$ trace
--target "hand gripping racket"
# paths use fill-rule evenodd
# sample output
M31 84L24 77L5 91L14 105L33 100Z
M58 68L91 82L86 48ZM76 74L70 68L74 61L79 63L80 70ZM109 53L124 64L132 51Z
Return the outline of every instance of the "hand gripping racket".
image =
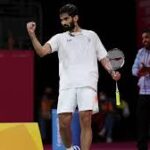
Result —
M113 70L115 70L115 71L121 68L123 67L121 66L123 66L125 62L125 58L124 54L121 50L117 48L114 48L108 51L108 57L112 66ZM118 87L117 80L116 82L116 92L115 90L116 94L116 104L117 106L120 105L120 93Z

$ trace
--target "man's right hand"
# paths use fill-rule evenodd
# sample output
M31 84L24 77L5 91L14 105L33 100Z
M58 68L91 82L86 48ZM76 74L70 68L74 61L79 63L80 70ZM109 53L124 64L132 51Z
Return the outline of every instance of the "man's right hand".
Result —
M27 28L28 33L34 48L37 54L41 57L45 56L46 55L51 53L52 51L52 50L49 44L47 43L46 43L42 46L38 39L37 38L35 34L36 27L36 23L32 21L30 22L28 22L26 26Z
M27 29L29 36L33 36L35 33L36 27L36 23L32 21L30 22L28 22L27 25Z

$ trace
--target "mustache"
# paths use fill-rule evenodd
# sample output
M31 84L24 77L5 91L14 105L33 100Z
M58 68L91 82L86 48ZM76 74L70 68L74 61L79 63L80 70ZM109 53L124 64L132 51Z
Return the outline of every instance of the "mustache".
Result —
M64 32L65 31L69 31L73 29L71 26L67 25L63 25Z
M69 27L71 26L66 24L64 25L62 26L64 27Z

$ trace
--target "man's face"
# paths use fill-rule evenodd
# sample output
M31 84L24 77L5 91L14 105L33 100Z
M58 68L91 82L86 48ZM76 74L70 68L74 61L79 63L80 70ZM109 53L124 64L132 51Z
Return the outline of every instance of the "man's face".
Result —
M63 27L64 31L72 31L73 30L75 26L74 17L69 16L67 13L64 13L60 15L61 24Z
M142 36L142 42L144 46L145 47L149 49L150 49L150 33L143 33Z

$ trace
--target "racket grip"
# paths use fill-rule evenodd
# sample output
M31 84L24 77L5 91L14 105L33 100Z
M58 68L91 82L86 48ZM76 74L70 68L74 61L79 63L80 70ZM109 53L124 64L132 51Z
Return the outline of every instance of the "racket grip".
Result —
M116 105L119 106L120 104L120 94L118 90L116 92Z

